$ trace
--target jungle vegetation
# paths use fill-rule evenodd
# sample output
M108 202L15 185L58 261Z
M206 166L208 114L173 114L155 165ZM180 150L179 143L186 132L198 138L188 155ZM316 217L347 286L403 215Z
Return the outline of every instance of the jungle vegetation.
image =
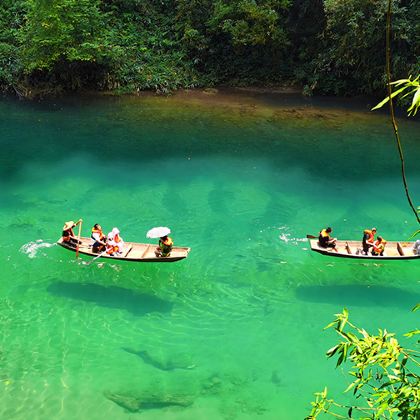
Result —
M370 334L364 329L350 322L348 310L344 309L341 314L336 314L336 319L324 329L333 328L340 337L340 342L327 351L327 358L338 356L336 367L348 362L352 365L348 375L353 378L345 392L352 391L353 395L353 405L344 405L329 397L327 388L315 394L316 398L311 404L313 408L305 420L314 420L326 413L329 418L349 419L353 418L364 419L390 419L397 418L409 420L417 420L420 412L420 378L418 371L420 366L418 350L404 347L399 343L394 334L384 330L379 330L377 335ZM418 337L420 330L416 329L404 334L407 338ZM414 306L413 311L420 309L420 304Z
M42 95L83 89L134 92L147 89L164 92L180 88L206 86L294 85L302 88L306 94L355 95L383 94L385 82L385 28L387 0L2 0L0 4L0 89L24 96ZM392 73L395 80L418 74L420 63L420 10L417 0L393 0Z

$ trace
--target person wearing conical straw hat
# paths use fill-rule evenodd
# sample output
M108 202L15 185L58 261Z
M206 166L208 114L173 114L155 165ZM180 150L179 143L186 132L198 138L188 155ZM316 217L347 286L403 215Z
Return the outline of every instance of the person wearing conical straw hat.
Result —
M63 242L68 244L69 245L73 245L77 244L78 240L74 233L73 228L80 224L82 221L82 219L80 219L76 222L72 221L73 220L69 221L65 222L65 223L62 230L62 236Z

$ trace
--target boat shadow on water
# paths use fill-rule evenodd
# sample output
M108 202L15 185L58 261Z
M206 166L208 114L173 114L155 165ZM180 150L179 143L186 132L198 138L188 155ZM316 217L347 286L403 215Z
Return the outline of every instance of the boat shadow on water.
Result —
M96 304L96 305L108 308L125 310L136 316L143 316L151 312L168 313L172 311L173 303L151 295L135 293L134 291L120 287L114 286L105 287L97 284L91 283L80 284L60 281L48 285L47 291L52 295Z
M130 348L126 347L122 347L122 350L139 357L143 362L163 371L184 370L188 370L193 369L197 366L192 363L187 355L172 355L170 359L163 357L156 356L146 350L137 350Z
M395 287L391 287L374 285L328 285L326 286L301 286L297 288L295 293L297 298L302 301L316 303L326 303L343 306L370 306L397 307L403 309L409 310L420 301L420 294L406 291Z

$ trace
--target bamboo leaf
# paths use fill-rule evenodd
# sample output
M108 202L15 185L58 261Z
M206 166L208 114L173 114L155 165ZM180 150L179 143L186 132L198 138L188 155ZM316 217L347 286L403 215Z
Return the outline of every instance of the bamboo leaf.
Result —
M330 357L334 356L334 355L337 351L339 349L340 345L337 345L329 349L326 353L327 356Z
M412 81L409 79L402 79L389 83L392 85L398 86L402 84L410 83Z
M420 309L420 303L419 303L415 305L412 309L413 312L418 311L416 310ZM418 231L419 233L420 231L420 230Z
M413 114L415 115L417 111L420 106L420 88L417 88L417 90L413 98L410 108L408 108L408 112L411 113L411 111L415 111L414 112Z
M413 330L411 331L407 332L409 333L404 334L404 336L409 337L409 338L415 335L416 335L420 334L420 330Z
M376 414L377 419L378 418L387 410L389 406L387 402L383 402L385 403L382 403L378 410Z
M347 389L343 392L347 392L353 388L356 384L357 383L353 382L346 388Z
M386 98L370 110L375 110L380 108L384 105L389 101L389 96L386 97ZM391 94L391 98L393 98L399 94L400 93L404 91L408 86L407 85L395 91Z

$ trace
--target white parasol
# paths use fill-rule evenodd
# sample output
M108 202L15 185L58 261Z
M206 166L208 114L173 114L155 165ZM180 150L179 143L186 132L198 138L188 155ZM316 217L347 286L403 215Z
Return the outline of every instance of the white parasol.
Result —
M146 237L149 238L160 238L165 236L169 234L172 231L167 227L157 227L150 229L147 233Z

